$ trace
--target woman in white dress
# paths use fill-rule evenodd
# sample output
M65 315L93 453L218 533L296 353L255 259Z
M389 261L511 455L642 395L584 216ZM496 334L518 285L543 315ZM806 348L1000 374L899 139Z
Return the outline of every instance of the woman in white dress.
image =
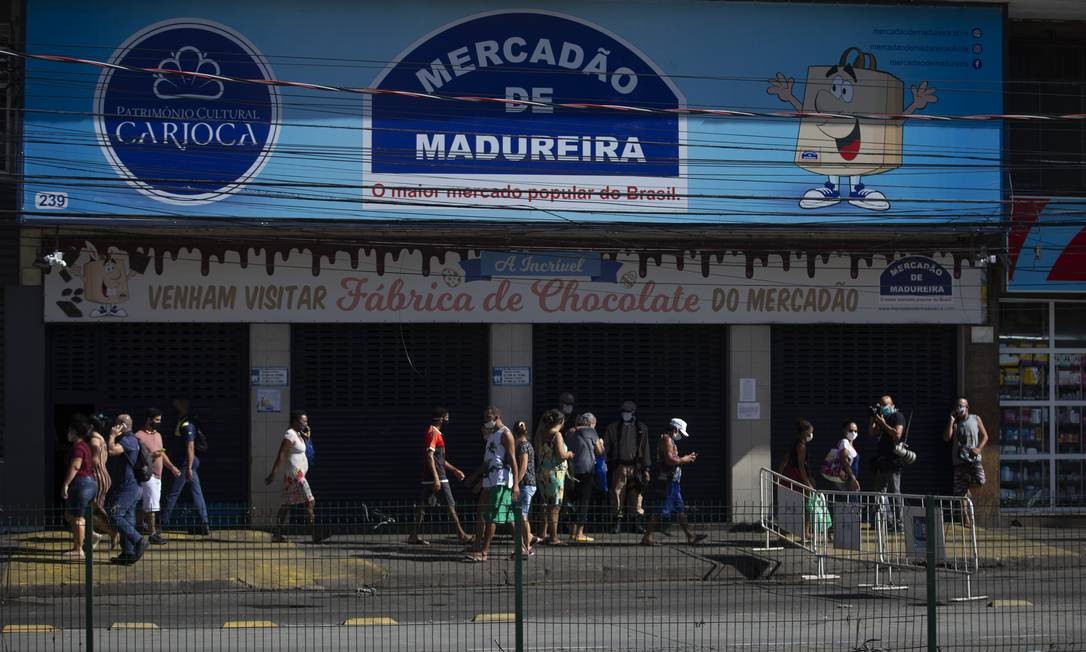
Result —
M282 499L277 518L277 524L271 541L279 543L286 541L283 531L292 506L305 505L307 523L311 526L313 543L318 543L326 537L319 533L315 525L315 499L307 479L309 468L309 458L307 454L307 444L311 435L307 414L303 411L297 410L291 413L291 426L285 433L271 470L265 480L265 485L271 485L280 467L284 469L282 480Z

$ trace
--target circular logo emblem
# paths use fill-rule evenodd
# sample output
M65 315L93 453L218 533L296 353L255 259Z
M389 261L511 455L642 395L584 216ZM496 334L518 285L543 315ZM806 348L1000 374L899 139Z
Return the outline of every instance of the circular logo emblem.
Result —
M278 89L271 85L238 83L180 73L270 80L274 77L264 58L247 39L225 26L205 20L175 19L153 24L130 37L110 58L110 64L161 70L157 73L108 69L101 74L95 96L96 130L104 153L117 174L143 194L165 203L191 205L216 201L241 188L262 170L277 140L281 107Z

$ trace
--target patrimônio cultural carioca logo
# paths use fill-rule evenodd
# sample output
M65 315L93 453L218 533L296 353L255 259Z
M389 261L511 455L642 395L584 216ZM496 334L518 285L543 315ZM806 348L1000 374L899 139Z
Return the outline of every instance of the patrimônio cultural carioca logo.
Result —
M281 107L279 93L275 86L225 82L218 80L181 75L108 69L100 77L95 98L96 130L106 156L116 172L139 191L164 203L192 205L216 201L239 189L262 170L277 140ZM263 56L245 37L222 25L201 19L173 19L150 25L127 39L109 60L119 65L267 80L274 78Z

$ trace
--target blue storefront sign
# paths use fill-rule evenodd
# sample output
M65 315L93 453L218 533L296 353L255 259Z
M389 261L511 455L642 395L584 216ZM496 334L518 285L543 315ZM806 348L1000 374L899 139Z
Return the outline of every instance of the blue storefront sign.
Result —
M519 276L536 277L599 277L601 268L601 255L597 253L564 252L550 251L526 252L505 252L485 251L480 254L481 274L493 277L515 277Z
M671 224L930 224L1000 220L1001 174L998 166L976 166L975 152L1000 150L1002 123L954 120L877 120L872 114L961 116L1002 112L1002 11L999 7L813 3L790 5L783 21L779 3L680 1L631 5L602 1L557 4L531 0L516 9L495 10L492 2L408 0L396 4L268 1L259 5L191 0L180 13L171 4L119 0L104 4L59 0L28 0L27 38L33 52L103 61L108 70L32 59L26 66L22 220L41 223L94 218L320 220L611 222ZM727 118L683 112L688 108L748 110L760 116ZM273 86L273 78L346 90ZM94 81L56 85L63 75ZM801 111L837 117L794 117Z
M940 264L930 258L921 256L911 256L893 262L880 274L880 302L939 302L953 299L953 278L950 272Z

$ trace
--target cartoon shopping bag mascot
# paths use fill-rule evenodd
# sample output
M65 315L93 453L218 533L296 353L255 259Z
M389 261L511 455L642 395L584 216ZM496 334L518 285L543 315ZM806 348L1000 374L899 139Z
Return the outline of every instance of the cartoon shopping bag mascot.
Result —
M904 83L889 73L878 70L875 56L851 46L842 53L836 66L809 66L802 104L793 94L794 79L778 72L766 91L802 112L832 114L845 117L808 116L801 118L795 154L796 166L827 177L825 185L807 190L799 204L802 209L816 209L836 205L844 198L852 205L864 209L881 211L890 209L890 203L883 193L866 187L861 178L895 169L902 164L902 124L900 120L860 118L865 114L912 114L937 101L935 88L929 88L926 81L911 87L913 102L902 111ZM842 192L840 182L841 177L848 177L847 192Z
M72 273L83 278L83 298L90 302L99 304L95 310L90 313L89 317L127 317L128 313L119 305L128 301L130 296L128 279L138 273L130 269L128 253L114 247L109 247L105 254L100 254L92 243L86 241L84 248L76 262L72 267Z

